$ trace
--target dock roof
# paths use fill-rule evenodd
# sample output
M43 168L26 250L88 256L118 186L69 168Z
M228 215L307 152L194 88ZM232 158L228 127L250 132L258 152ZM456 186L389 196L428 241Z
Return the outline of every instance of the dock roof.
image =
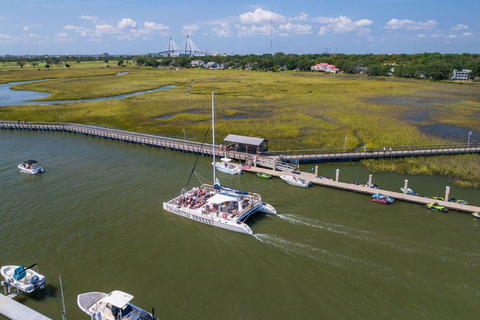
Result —
M262 138L244 136L238 135L230 134L224 139L225 142L240 143L238 144L250 145L259 146L266 140Z

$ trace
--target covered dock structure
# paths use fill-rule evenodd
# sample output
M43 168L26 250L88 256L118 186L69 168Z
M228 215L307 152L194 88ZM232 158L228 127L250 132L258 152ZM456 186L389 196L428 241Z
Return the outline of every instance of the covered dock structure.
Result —
M254 137L243 136L239 135L229 134L224 140L225 150L228 151L241 152L249 154L253 154L260 155L268 151L268 140L262 138Z

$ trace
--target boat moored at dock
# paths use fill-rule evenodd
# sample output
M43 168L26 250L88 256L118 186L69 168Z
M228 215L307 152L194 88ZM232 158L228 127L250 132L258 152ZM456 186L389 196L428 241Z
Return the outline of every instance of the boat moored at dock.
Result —
M242 173L242 169L236 166L229 163L232 159L228 158L223 158L222 157L221 162L212 162L212 164L218 171L229 174L233 175L240 174Z
M285 182L291 185L299 187L307 188L311 186L312 182L308 180L293 176L287 175L281 175L280 178Z
M154 316L146 311L141 309L130 303L134 296L124 292L116 290L108 294L100 292L92 292L81 294L77 296L77 304L80 309L91 317L91 319L100 320L155 320Z
M34 264L28 267L11 265L1 267L0 272L5 280L4 284L9 287L17 289L25 293L31 293L38 290L45 288L46 277L38 272L36 268L38 264Z

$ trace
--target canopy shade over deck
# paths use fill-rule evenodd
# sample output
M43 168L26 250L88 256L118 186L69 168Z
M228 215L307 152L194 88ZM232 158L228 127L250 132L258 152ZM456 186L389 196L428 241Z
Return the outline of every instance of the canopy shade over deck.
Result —
M127 293L120 291L117 290L112 292L104 299L104 302L112 305L119 308L122 308L135 297Z
M253 152L258 154L264 152L268 150L268 140L262 138L243 136L239 135L229 134L224 140L227 150L232 150L240 152L252 153Z
M239 199L239 197L233 194L223 192L215 195L209 199L208 198L207 203L212 204L219 204L227 202L236 201L240 200Z

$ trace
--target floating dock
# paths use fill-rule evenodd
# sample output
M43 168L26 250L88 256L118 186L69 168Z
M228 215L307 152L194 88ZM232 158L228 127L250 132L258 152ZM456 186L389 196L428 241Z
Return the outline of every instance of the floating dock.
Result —
M0 293L0 314L12 320L53 320L24 305Z
M335 180L331 180L317 177L318 173L310 173L297 171L298 175L292 172L274 170L257 167L253 167L249 168L241 165L243 171L255 173L261 172L269 174L276 177L280 177L282 175L286 175L293 176L308 180L313 184L326 187L334 188L342 190L371 195L376 193L380 193L383 195L393 197L395 200L409 202L424 205L435 202L451 210L459 211L469 213L476 212L480 212L480 207L439 200L418 196L410 195L403 193L373 188L362 185L355 185L351 183L338 182L338 173ZM369 181L371 185L371 174Z

